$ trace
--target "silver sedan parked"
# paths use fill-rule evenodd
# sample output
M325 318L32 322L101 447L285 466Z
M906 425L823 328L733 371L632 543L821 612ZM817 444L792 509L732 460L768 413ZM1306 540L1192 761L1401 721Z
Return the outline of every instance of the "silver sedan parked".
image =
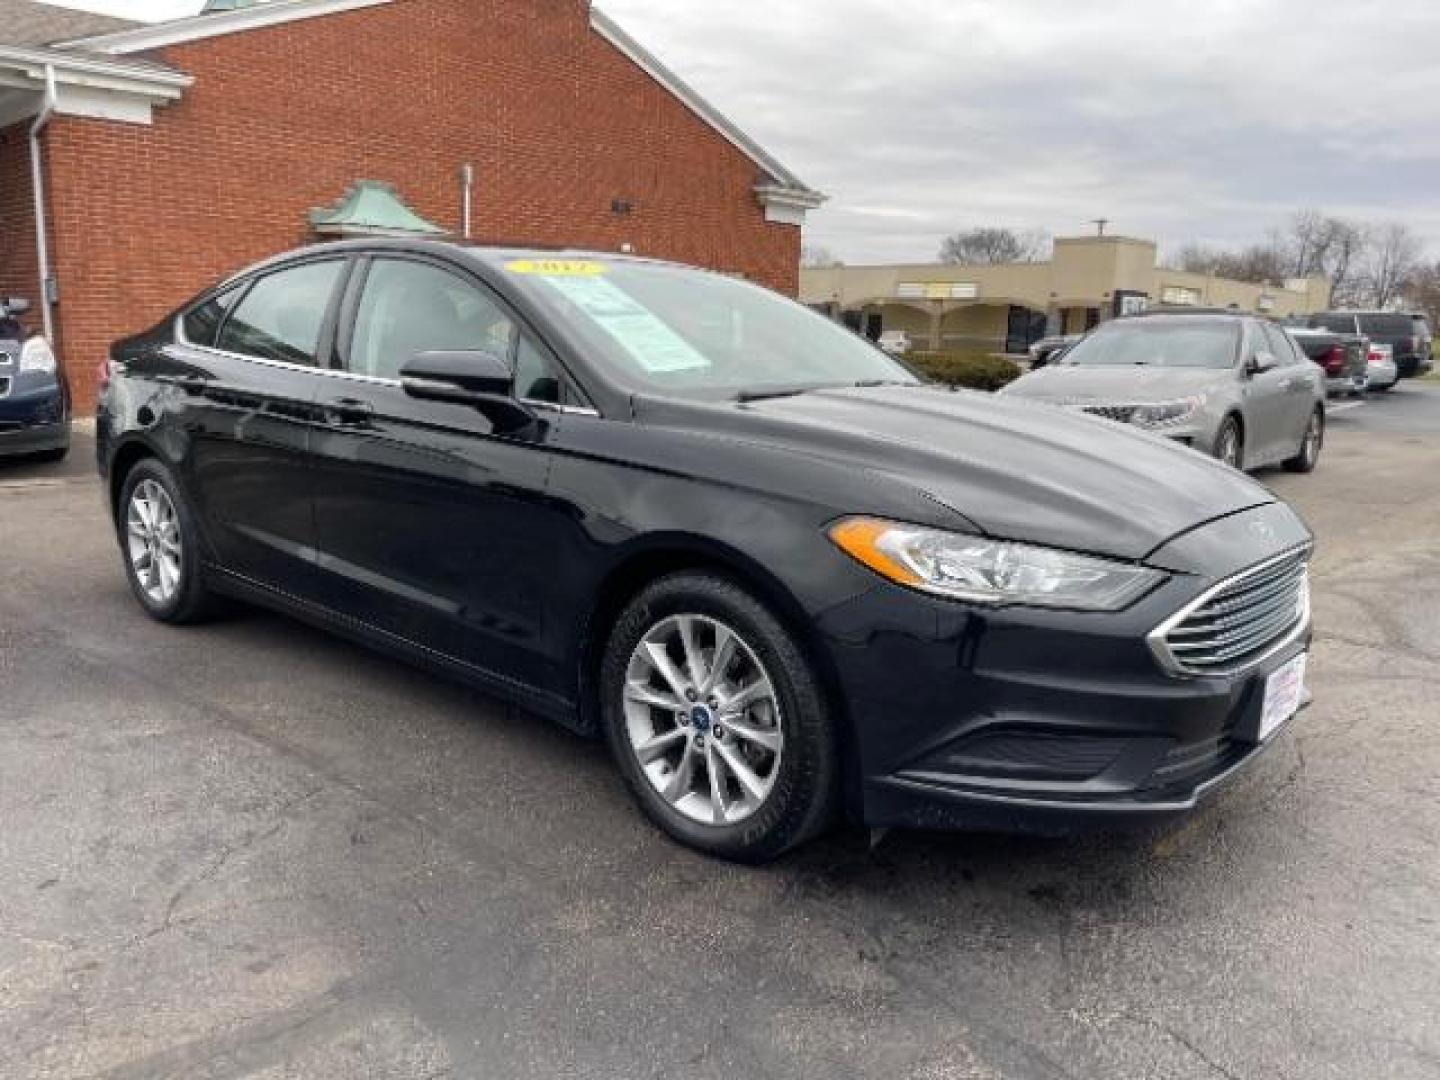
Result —
M1325 387L1323 374L1279 327L1263 319L1224 313L1184 314L1157 313L1109 322L1072 348L1053 364L1022 377L1002 392L1010 395L1041 400L1144 428L1184 443L1244 470L1280 463L1293 471L1310 472L1318 462L1325 433Z

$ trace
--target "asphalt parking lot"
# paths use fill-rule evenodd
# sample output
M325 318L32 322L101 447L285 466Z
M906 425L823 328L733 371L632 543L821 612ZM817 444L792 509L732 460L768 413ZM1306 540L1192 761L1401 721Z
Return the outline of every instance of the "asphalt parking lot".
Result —
M277 617L251 611L202 629L168 630L144 619L128 594L83 444L63 467L0 467L0 1076L12 1077L209 1078L874 1077L923 1080L1015 1078L1432 1078L1440 1073L1440 746L1434 703L1440 678L1440 385L1410 385L1335 415L1323 464L1313 477L1263 474L1317 529L1315 704L1236 787L1175 830L1064 841L893 833L872 852L856 834L839 834L762 871L711 863L664 840L631 807L602 750L494 702Z

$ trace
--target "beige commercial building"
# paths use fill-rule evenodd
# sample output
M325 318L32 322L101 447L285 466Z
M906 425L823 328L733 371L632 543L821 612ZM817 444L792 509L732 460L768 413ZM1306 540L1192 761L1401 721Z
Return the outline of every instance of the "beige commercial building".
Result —
M1323 278L1291 280L1281 285L1257 285L1159 267L1154 242L1121 237L1100 236L1057 239L1051 261L990 265L855 266L804 270L801 276L801 300L873 338L888 330L906 330L919 349L981 348L1018 354L1044 335L1083 332L1106 320L1157 305L1220 307L1279 318L1324 310L1330 302L1330 283Z

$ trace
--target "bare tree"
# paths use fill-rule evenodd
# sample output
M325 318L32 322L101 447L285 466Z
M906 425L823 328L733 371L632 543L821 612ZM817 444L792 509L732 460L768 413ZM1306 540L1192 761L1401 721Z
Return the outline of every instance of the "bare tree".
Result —
M1411 275L1418 266L1421 250L1420 240L1406 224L1395 222L1383 226L1375 234L1365 274L1367 299L1370 304L1379 309L1387 308L1400 297Z
M1174 260L1178 269L1188 272L1205 274L1259 284L1282 281L1286 275L1286 255L1272 238L1270 242L1252 245L1235 251L1229 251L1192 244L1179 249Z
M1035 261L1043 256L1049 247L1049 237L1042 232L1018 233L1012 229L1000 227L981 227L960 232L946 238L942 243L939 256L941 261L948 264L984 265Z
M1412 273L1405 294L1408 305L1413 308L1426 313L1432 326L1440 325L1440 260L1419 265Z
M827 247L806 244L801 247L801 264L802 268L823 269L843 267L844 263Z

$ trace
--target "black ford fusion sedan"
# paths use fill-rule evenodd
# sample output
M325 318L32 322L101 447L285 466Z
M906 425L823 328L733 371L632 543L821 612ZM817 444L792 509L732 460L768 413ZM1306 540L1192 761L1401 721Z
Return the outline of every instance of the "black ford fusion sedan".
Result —
M703 851L751 862L775 856L843 817L870 825L1061 831L1180 815L1244 766L1304 706L1311 534L1291 510L1245 476L1156 436L1042 405L934 387L845 329L774 293L728 277L635 258L380 240L310 248L253 267L199 296L150 331L113 347L99 419L99 451L125 567L142 608L166 623L200 619L218 596L258 602L460 677L607 742L640 807L668 833Z

